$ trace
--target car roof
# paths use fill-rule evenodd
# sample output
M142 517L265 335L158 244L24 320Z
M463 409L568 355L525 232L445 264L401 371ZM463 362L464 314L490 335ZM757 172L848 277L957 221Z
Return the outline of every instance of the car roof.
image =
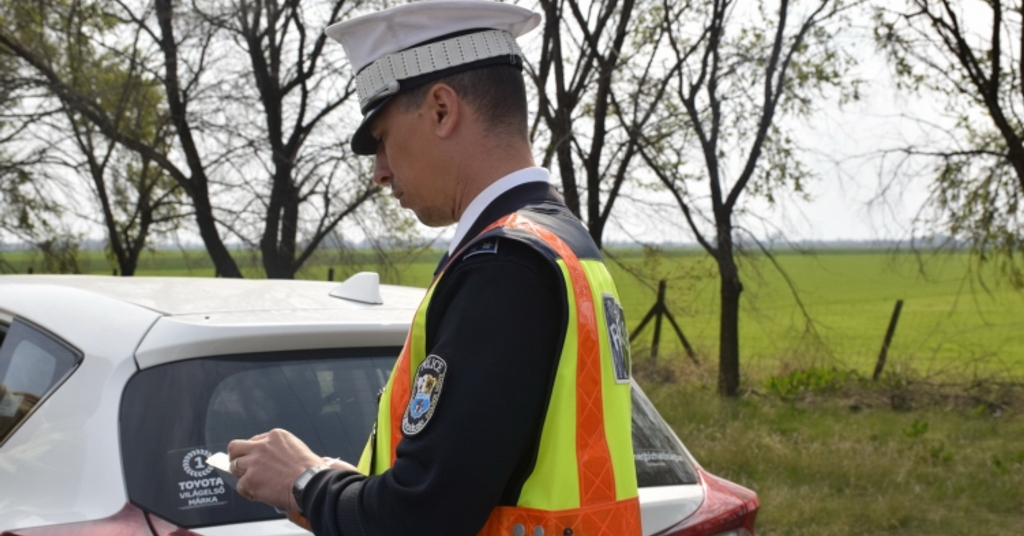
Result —
M0 277L0 318L17 316L34 323L86 353L117 361L134 355L140 368L196 357L254 352L268 352L315 348L401 345L415 309L426 292L420 288L380 285L381 304L368 304L330 296L340 283L292 280L252 280L212 278L21 275Z
M163 315L171 316L210 313L239 313L263 311L362 310L367 305L330 296L330 292L338 287L340 283L302 280L284 280L183 277L123 277L80 275L34 275L30 276L0 276L0 284L27 284L78 289L148 309ZM382 285L383 309L414 309L423 295L423 289Z

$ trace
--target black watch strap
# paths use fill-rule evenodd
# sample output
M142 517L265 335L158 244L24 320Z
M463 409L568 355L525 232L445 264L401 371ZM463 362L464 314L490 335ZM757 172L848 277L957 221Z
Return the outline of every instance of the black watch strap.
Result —
M326 466L314 466L306 470L297 478L292 487L293 496L300 513L302 513L302 495L305 488L312 478L321 471L328 469Z

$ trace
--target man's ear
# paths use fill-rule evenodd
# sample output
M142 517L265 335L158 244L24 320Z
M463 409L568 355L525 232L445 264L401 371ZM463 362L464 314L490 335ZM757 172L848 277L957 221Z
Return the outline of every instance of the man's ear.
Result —
M449 85L442 83L438 83L433 86L429 92L425 103L427 108L434 131L438 137L444 139L451 136L460 120L462 109L460 100L456 92Z

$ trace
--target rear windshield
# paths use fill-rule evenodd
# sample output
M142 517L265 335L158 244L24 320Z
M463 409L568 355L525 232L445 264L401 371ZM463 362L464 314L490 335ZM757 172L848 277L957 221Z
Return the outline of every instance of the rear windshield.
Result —
M30 415L35 408L71 374L81 360L81 354L72 348L60 342L43 331L21 320L15 319L9 327L0 326L0 446L4 443Z
M634 381L632 385L632 431L635 462L639 487L650 487L689 484L697 484L698 478L691 457L675 434L661 417L651 402Z
M254 521L283 517L272 507L241 498L204 460L213 453L226 450L227 443L234 439L246 439L274 428L285 428L307 443L315 453L355 462L363 450L376 415L377 392L384 386L400 349L392 348L305 351L242 355L182 361L141 371L128 382L121 404L121 445L128 492L131 502L185 528Z
M190 360L139 371L128 383L121 404L121 434L122 454L129 498L134 503L184 528L266 520L284 516L265 504L248 501L237 494L205 460L214 453L225 450L230 440L251 437L274 428L284 428L297 435L316 453L355 462L363 450L376 415L377 393L385 384L400 348L372 348L251 354ZM643 487L697 483L697 476L688 453L639 388L634 383L632 428L638 483Z

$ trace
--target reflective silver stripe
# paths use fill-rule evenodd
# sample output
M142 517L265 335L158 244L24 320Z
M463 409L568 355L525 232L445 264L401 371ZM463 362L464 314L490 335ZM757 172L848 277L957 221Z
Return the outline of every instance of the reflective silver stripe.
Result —
M522 53L511 33L503 30L487 30L457 37L409 49L379 58L364 69L356 77L356 88L362 110L378 99L395 94L399 89L398 81L449 68L499 56L509 56L511 62L515 56L522 57Z

